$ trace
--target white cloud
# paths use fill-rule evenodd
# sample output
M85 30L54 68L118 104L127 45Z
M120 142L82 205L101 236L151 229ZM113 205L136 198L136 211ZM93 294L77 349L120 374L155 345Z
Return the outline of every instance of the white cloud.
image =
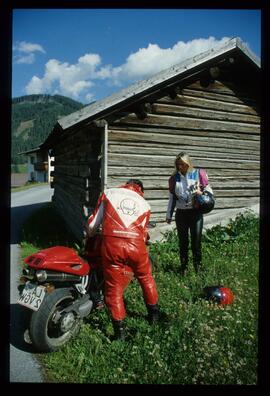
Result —
M34 94L39 88L41 93L47 93L55 90L63 95L73 97L77 99L82 92L94 85L91 79L94 78L96 65L100 64L100 58L94 54L87 54L79 59L76 65L70 65L66 62L62 63L56 59L52 59L47 62L45 66L45 72L43 78L37 78L35 75L30 81L26 87L27 94Z
M216 40L213 36L206 39L195 39L186 43L182 41L177 42L172 48L161 49L157 44L149 44L147 48L141 48L135 53L133 53L127 58L126 63L119 67L114 69L114 78L121 80L129 79L133 80L148 77L163 70L181 62L198 54L208 50L216 45L220 45L230 39L226 36L220 40Z
M85 99L87 103L91 103L89 102L93 101L94 95L90 93L89 93L85 95Z
M15 57L15 62L18 64L33 64L35 60L35 56L32 52L31 54L24 56L19 56Z
M141 48L128 56L125 63L119 66L114 67L111 65L102 65L101 55L89 53L81 56L75 64L71 64L54 59L49 60L45 66L44 76L41 78L34 76L27 85L26 90L27 94L36 93L39 89L41 93L48 93L56 91L64 95L78 99L83 95L86 100L94 100L95 97L93 89L95 80L106 80L107 85L116 85L123 86L138 80L149 77L171 66L208 50L217 45L221 45L229 39L228 36L218 40L213 37L195 39L187 42L179 41L170 48L160 48L158 44L154 44L150 43L147 47ZM23 48L32 48L28 42L28 46L24 45Z
M15 63L20 64L30 64L34 63L35 59L35 52L40 52L45 54L46 53L42 46L40 45L23 41L21 42L16 42L13 46L13 50L15 54L14 59Z
M26 93L29 94L38 94L44 91L43 81L39 78L35 76L33 76L31 80L28 84L26 88Z
M97 54L86 54L78 59L78 63L82 65L90 66L92 68L93 66L93 68L100 64L101 63L101 59L99 55Z
M44 53L45 53L45 51L41 45L22 41L23 42L18 42L13 46L13 50L15 50L19 52L28 53L32 53L38 51Z

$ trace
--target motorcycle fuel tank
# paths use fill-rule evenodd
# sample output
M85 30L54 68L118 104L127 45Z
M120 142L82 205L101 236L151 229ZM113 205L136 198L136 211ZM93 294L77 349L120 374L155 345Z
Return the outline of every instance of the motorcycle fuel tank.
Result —
M87 261L81 258L74 249L62 246L57 246L42 250L28 256L24 260L24 262L28 267L41 270L42 269L46 269L56 271L63 272L80 276L84 276L89 274L90 267Z

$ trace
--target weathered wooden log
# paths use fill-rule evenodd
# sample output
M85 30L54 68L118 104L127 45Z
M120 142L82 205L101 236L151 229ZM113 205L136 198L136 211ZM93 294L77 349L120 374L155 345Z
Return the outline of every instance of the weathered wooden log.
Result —
M74 199L70 201L70 197L61 187L57 186L58 192L54 198L53 202L58 205L61 209L62 214L67 218L70 223L75 224L81 228L85 224L86 220L93 209L96 203L91 207L85 203L78 201Z
M255 100L252 98L250 98L250 93L246 90L240 89L236 87L236 85L231 82L226 82L215 81L214 83L207 87L202 89L200 85L199 81L197 81L191 84L190 84L183 89L188 89L206 92L211 92L215 94L223 94L230 95L233 97L239 97L245 100Z
M61 185L58 183L55 188L54 195L53 199L55 200L59 199L63 201L64 205L65 204L68 211L77 211L77 214L81 213L81 209L80 208L82 205L83 201L77 198L74 194L77 190L74 189L73 191L67 190L66 191L65 186Z
M250 160L255 159L260 160L260 155L259 151L252 153L248 150L243 151L245 152L240 152L232 147L228 148L218 149L214 147L205 147L201 149L196 147L189 151L187 146L182 146L182 150L188 150L191 156L204 156L208 158L233 159L233 158L238 159ZM108 153L114 153L133 154L138 152L144 155L162 155L166 156L171 155L176 155L176 151L175 148L170 146L168 148L164 143L163 147L155 147L155 145L150 144L146 144L146 142L144 146L137 142L131 143L128 146L127 143L122 144L116 143L111 142L108 146Z
M66 139L65 144L60 144L55 146L53 151L53 155L56 156L57 156L61 154L67 153L71 151L76 152L80 149L81 146L86 146L84 147L88 150L86 151L92 152L93 150L93 146L91 142L86 142L83 138L80 142L80 140L79 136L77 140L71 139Z
M182 147L190 147L190 149L198 149L198 146L201 150L205 147L211 147L215 149L221 149L226 148L230 149L234 148L246 150L252 150L252 152L260 150L260 142L258 141L237 139L221 138L217 139L208 137L207 136L203 137L182 135L167 135L150 133L132 132L131 131L127 132L123 131L119 132L109 130L109 139L112 141L116 141L141 142L143 147L145 143L154 142L166 144L169 142L173 143L173 147L175 147L175 152L176 154L182 150Z
M83 238L83 228L84 222L78 218L74 221L72 215L68 216L65 208L63 204L58 200L54 202L54 204L60 214L65 222L67 227L73 234L77 239L80 242Z
M239 189L235 188L231 189L219 189L216 187L211 183L211 185L213 189L215 197L218 198L223 197L221 198L228 197L259 197L260 193L260 190L255 188L251 189L243 188ZM167 199L169 198L169 194L168 187L167 189L153 190L145 190L145 192L144 196L146 200L161 199Z
M197 97L186 95L182 95L178 94L173 100L168 97L164 97L158 100L157 103L173 104L187 106L192 108L196 108L221 111L235 113L250 115L258 116L258 112L250 106L240 103L242 104L231 103L219 100L215 98L209 99Z
M121 176L129 178L137 176L152 176L150 177L157 176L159 177L163 176L168 177L172 174L174 170L173 163L169 166L165 167L166 166L158 167L150 167L148 168L136 166L135 167L127 165L117 166L108 166L108 176ZM254 179L258 179L260 174L259 169L255 170L249 170L249 171L238 169L217 169L207 169L207 172L210 177L215 176L223 176L239 177L248 175Z
M213 189L218 189L223 190L224 188L233 189L255 189L260 187L260 179L254 180L252 176L245 177L239 177L236 179L233 177L212 177L208 179ZM169 176L164 176L156 177L158 176L153 176L150 178L143 176L140 179L143 183L145 190L158 190L163 189L167 190L168 184ZM117 187L127 181L127 177L116 177L108 176L108 187Z
M220 138L238 139L245 140L250 140L259 142L260 138L260 134L253 135L249 133L241 132L237 133L233 132L217 131L205 131L195 130L181 129L167 128L166 126L158 127L153 127L150 125L124 125L116 124L110 126L110 131L127 132L139 132L151 134L168 134L172 136L176 135L185 137L186 136L203 137L219 139ZM172 144L174 143L170 138L167 142L167 144ZM123 141L123 137L120 141ZM156 142L157 144L160 142Z
M100 159L95 158L91 158L90 154L87 158L87 152L85 152L85 158L81 161L79 158L76 162L75 156L70 158L66 156L61 157L57 157L57 159L54 163L54 170L60 173L70 175L83 177L94 176L100 169Z
M220 209L232 209L242 207L248 207L259 203L259 197L218 197L215 204L215 208ZM148 200L149 205L150 203L151 209L151 213L155 213L158 212L163 213L161 212L166 213L167 210L168 200L163 199L165 200Z
M213 111L209 109L192 108L188 106L181 105L165 104L162 103L158 104L152 104L152 113L155 114L168 115L177 116L211 120L216 120L227 121L232 122L243 123L260 124L260 117L255 115L226 112L218 110Z
M136 154L131 155L123 154L117 154L111 153L108 160L108 166L114 166L112 165L118 166L122 164L129 164L129 166L153 167L157 167L159 168L163 166L168 167L174 162L175 156L151 156ZM259 161L229 160L225 160L198 158L193 157L193 162L195 167L212 168L218 168L223 169L224 167L228 169L246 169L247 171L250 169L258 169L260 165Z
M247 123L213 120L209 120L192 118L179 116L163 115L159 115L149 114L145 120L141 120L137 118L135 114L130 114L129 116L125 116L118 120L117 124L142 124L142 123L150 125L163 126L186 129L196 129L208 131L220 131L241 132L256 134L260 134L260 125Z
M138 119L143 120L147 117L148 113L150 113L152 112L152 108L151 104L146 102L147 103L141 103L130 106L129 106L122 111L128 113L132 112L135 113Z
M68 184L77 188L85 189L87 186L87 179L85 178L77 177L79 176L75 177L74 176L61 173L56 169L55 170L55 180L60 181L58 182L63 181Z
M70 164L69 162L65 163L67 164L57 163L57 170L60 174L61 173L73 176L88 177L90 174L91 176L91 169L89 165L89 163L81 163L77 162L76 164Z
M191 96L195 98L203 98L211 100L215 100L223 102L247 105L254 109L257 113L258 111L258 107L255 101L249 98L243 98L231 95L221 94L210 92L211 91L202 90L188 89L188 88L182 90L181 94Z

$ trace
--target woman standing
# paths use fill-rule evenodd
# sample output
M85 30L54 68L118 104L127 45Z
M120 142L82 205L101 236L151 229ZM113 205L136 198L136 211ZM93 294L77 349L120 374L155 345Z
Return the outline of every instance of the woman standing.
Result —
M193 207L193 198L197 195L201 195L206 190L213 193L208 181L208 177L205 170L201 168L196 170L193 166L189 155L182 151L175 159L175 171L169 179L169 190L170 194L169 199L166 217L167 224L171 223L174 210L176 206L175 220L178 234L179 242L180 261L181 265L180 272L184 274L188 266L189 231L191 238L191 246L193 258L193 263L196 273L201 265L202 256L201 251L201 241L203 225L203 213Z

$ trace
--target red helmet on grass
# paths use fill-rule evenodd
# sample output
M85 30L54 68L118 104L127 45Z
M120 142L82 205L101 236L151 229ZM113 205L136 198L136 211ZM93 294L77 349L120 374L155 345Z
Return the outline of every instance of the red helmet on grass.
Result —
M208 286L203 289L204 294L206 299L212 302L224 305L232 304L234 300L234 295L231 289L223 286L218 285L220 286Z

